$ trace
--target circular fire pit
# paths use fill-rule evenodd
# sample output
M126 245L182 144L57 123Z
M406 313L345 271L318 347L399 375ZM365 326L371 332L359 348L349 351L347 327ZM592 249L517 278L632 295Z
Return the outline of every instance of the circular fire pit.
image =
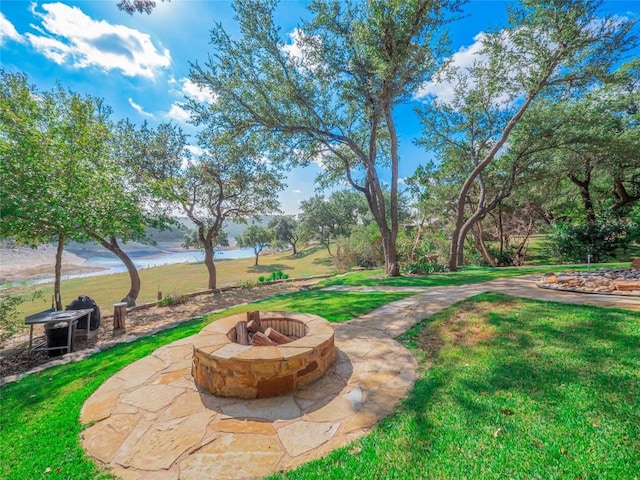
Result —
M271 397L294 391L299 387L308 384L324 375L328 368L332 366L336 359L333 329L329 322L318 316L307 314L276 312L259 312L261 329L273 329L292 340L288 343L263 346L237 344L237 324L247 320L247 314L237 314L217 321L204 328L196 337L194 344L192 374L197 385L201 388L217 396L247 398L258 398Z

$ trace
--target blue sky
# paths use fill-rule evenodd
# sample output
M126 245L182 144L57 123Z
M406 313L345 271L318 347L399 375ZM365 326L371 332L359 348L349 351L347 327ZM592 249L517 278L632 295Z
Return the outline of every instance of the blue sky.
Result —
M117 0L38 2L15 0L3 0L0 4L0 42L2 67L9 71L26 73L38 88L48 90L58 81L66 88L102 98L114 110L113 119L128 118L137 125L147 119L152 125L171 120L179 124L188 132L195 132L186 122L188 115L178 106L186 97L206 95L187 80L191 62L205 61L210 50L209 34L214 22L220 22L232 33L237 32L230 1L185 0L159 1L153 13L129 15L116 9ZM465 5L465 18L450 26L452 49L463 63L472 51L475 37L481 32L505 23L507 2L496 0L474 0ZM430 158L428 153L412 144L412 140L420 135L420 127L413 112L414 105L403 105L395 111L400 137L400 177L412 175L417 165ZM293 170L288 174L286 190L281 194L282 209L287 213L297 213L300 201L314 195L314 178L320 171L318 165ZM284 0L279 6L276 19L287 39L306 12L304 1ZM638 17L640 13L640 1L611 1L605 3L606 10L619 15Z

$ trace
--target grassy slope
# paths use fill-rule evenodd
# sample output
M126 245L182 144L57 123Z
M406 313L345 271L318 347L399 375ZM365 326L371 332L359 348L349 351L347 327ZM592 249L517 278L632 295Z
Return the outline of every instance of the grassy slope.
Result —
M495 294L484 294L438 314L415 328L402 338L420 360L422 373L409 397L396 412L365 437L323 459L309 463L292 472L274 477L292 479L489 479L500 478L635 479L640 471L640 358L640 314L630 312L521 300Z
M273 271L280 270L295 278L331 273L334 267L325 249L311 248L303 251L294 258L289 251L277 254L260 256L259 266L254 266L254 258L216 261L218 286L233 285L239 282L251 281L256 282L261 275L267 276ZM137 304L145 303L156 300L158 290L166 294L184 294L206 289L208 280L206 267L201 264L179 264L140 270L141 290ZM64 305L81 295L88 295L96 300L103 313L111 312L113 303L119 302L129 289L129 275L124 273L91 277L63 280L61 290ZM21 291L43 290L44 298L21 305L20 315L28 315L49 307L53 291L53 284L17 289Z

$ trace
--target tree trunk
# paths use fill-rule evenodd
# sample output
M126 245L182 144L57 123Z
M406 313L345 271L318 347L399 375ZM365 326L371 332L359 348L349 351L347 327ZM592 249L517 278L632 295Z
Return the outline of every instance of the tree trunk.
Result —
M255 266L258 266L259 254L260 253L256 253L255 256Z
M482 221L480 220L476 222L477 234L477 239L478 245L484 259L490 266L495 267L497 266L496 260L491 255L488 249L484 240L483 235Z
M498 213L498 232L500 244L499 247L499 252L501 258L503 254L505 246L505 238L503 222L502 210L503 209L499 208Z
M126 296L120 302L127 302L127 307L132 307L136 305L136 301L140 291L141 285L141 280L138 271L130 257L121 249L115 237L111 237L109 241L96 235L92 235L95 239L99 241L102 246L117 256L123 263L127 269L130 279L130 289Z
M387 276L394 277L400 275L400 266L397 260L396 243L396 237L393 236L391 232L385 231L382 236L383 248L385 263L385 271Z
M212 290L216 289L216 285L217 277L216 267L214 261L214 249L213 242L209 239L205 239L207 240L203 242L205 254L204 262L206 267L208 271L208 288ZM257 259L256 262L257 265Z
M383 238L383 245L384 251L386 272L388 276L400 276L400 266L397 260L396 242L399 228L398 213L398 167L399 163L398 150L398 140L390 102L385 102L384 107L384 111L387 129L389 133L391 161L390 211L391 226L388 239Z
M414 240L410 254L411 258L410 259L411 262L415 262L416 256L416 252L420 244L421 239L423 231L425 220L425 218L422 218L417 230L415 239Z
M293 251L293 255L296 255L297 254L297 250L296 245L297 242L291 242L292 247Z
M65 239L64 234L60 233L58 239L58 243L56 252L55 269L54 292L55 306L56 310L61 310L63 309L61 297L61 271L62 257Z
M459 234L464 224L465 201L468 193L472 185L475 180L493 160L498 152L504 145L507 141L513 129L518 123L549 78L557 66L558 58L556 58L549 67L534 90L528 95L517 111L508 122L500 137L485 157L472 171L463 183L461 190L457 198L455 227L452 238L451 252L449 266L449 271L457 271L458 267L457 257L459 237Z

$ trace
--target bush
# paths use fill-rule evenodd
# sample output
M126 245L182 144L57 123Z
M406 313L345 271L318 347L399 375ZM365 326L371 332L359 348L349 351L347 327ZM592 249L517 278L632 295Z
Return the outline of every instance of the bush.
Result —
M435 273L440 273L448 271L448 266L430 261L429 259L423 258L412 264L407 267L408 273L421 275Z
M611 217L602 217L592 224L585 223L581 224L555 224L550 237L552 251L559 257L560 261L567 261L579 263L587 262L587 255L591 256L591 262L596 263L615 257L616 250L621 249L626 250L632 239L630 225L619 218Z
M185 304L188 300L188 296L181 294L175 294L166 296L157 303L158 307L163 307L181 304Z
M285 274L280 270L271 273L269 277L261 276L258 277L258 281L259 283L270 282L289 278L289 274Z
M24 319L18 315L17 307L26 301L33 301L44 296L42 292L38 290L31 294L19 295L2 294L0 297L0 344L15 334L25 328Z
M354 227L349 237L342 237L337 239L336 244L336 253L334 257L335 266L338 271L348 271L355 266L367 268L372 268L384 264L384 257L381 236L375 225L359 226Z

